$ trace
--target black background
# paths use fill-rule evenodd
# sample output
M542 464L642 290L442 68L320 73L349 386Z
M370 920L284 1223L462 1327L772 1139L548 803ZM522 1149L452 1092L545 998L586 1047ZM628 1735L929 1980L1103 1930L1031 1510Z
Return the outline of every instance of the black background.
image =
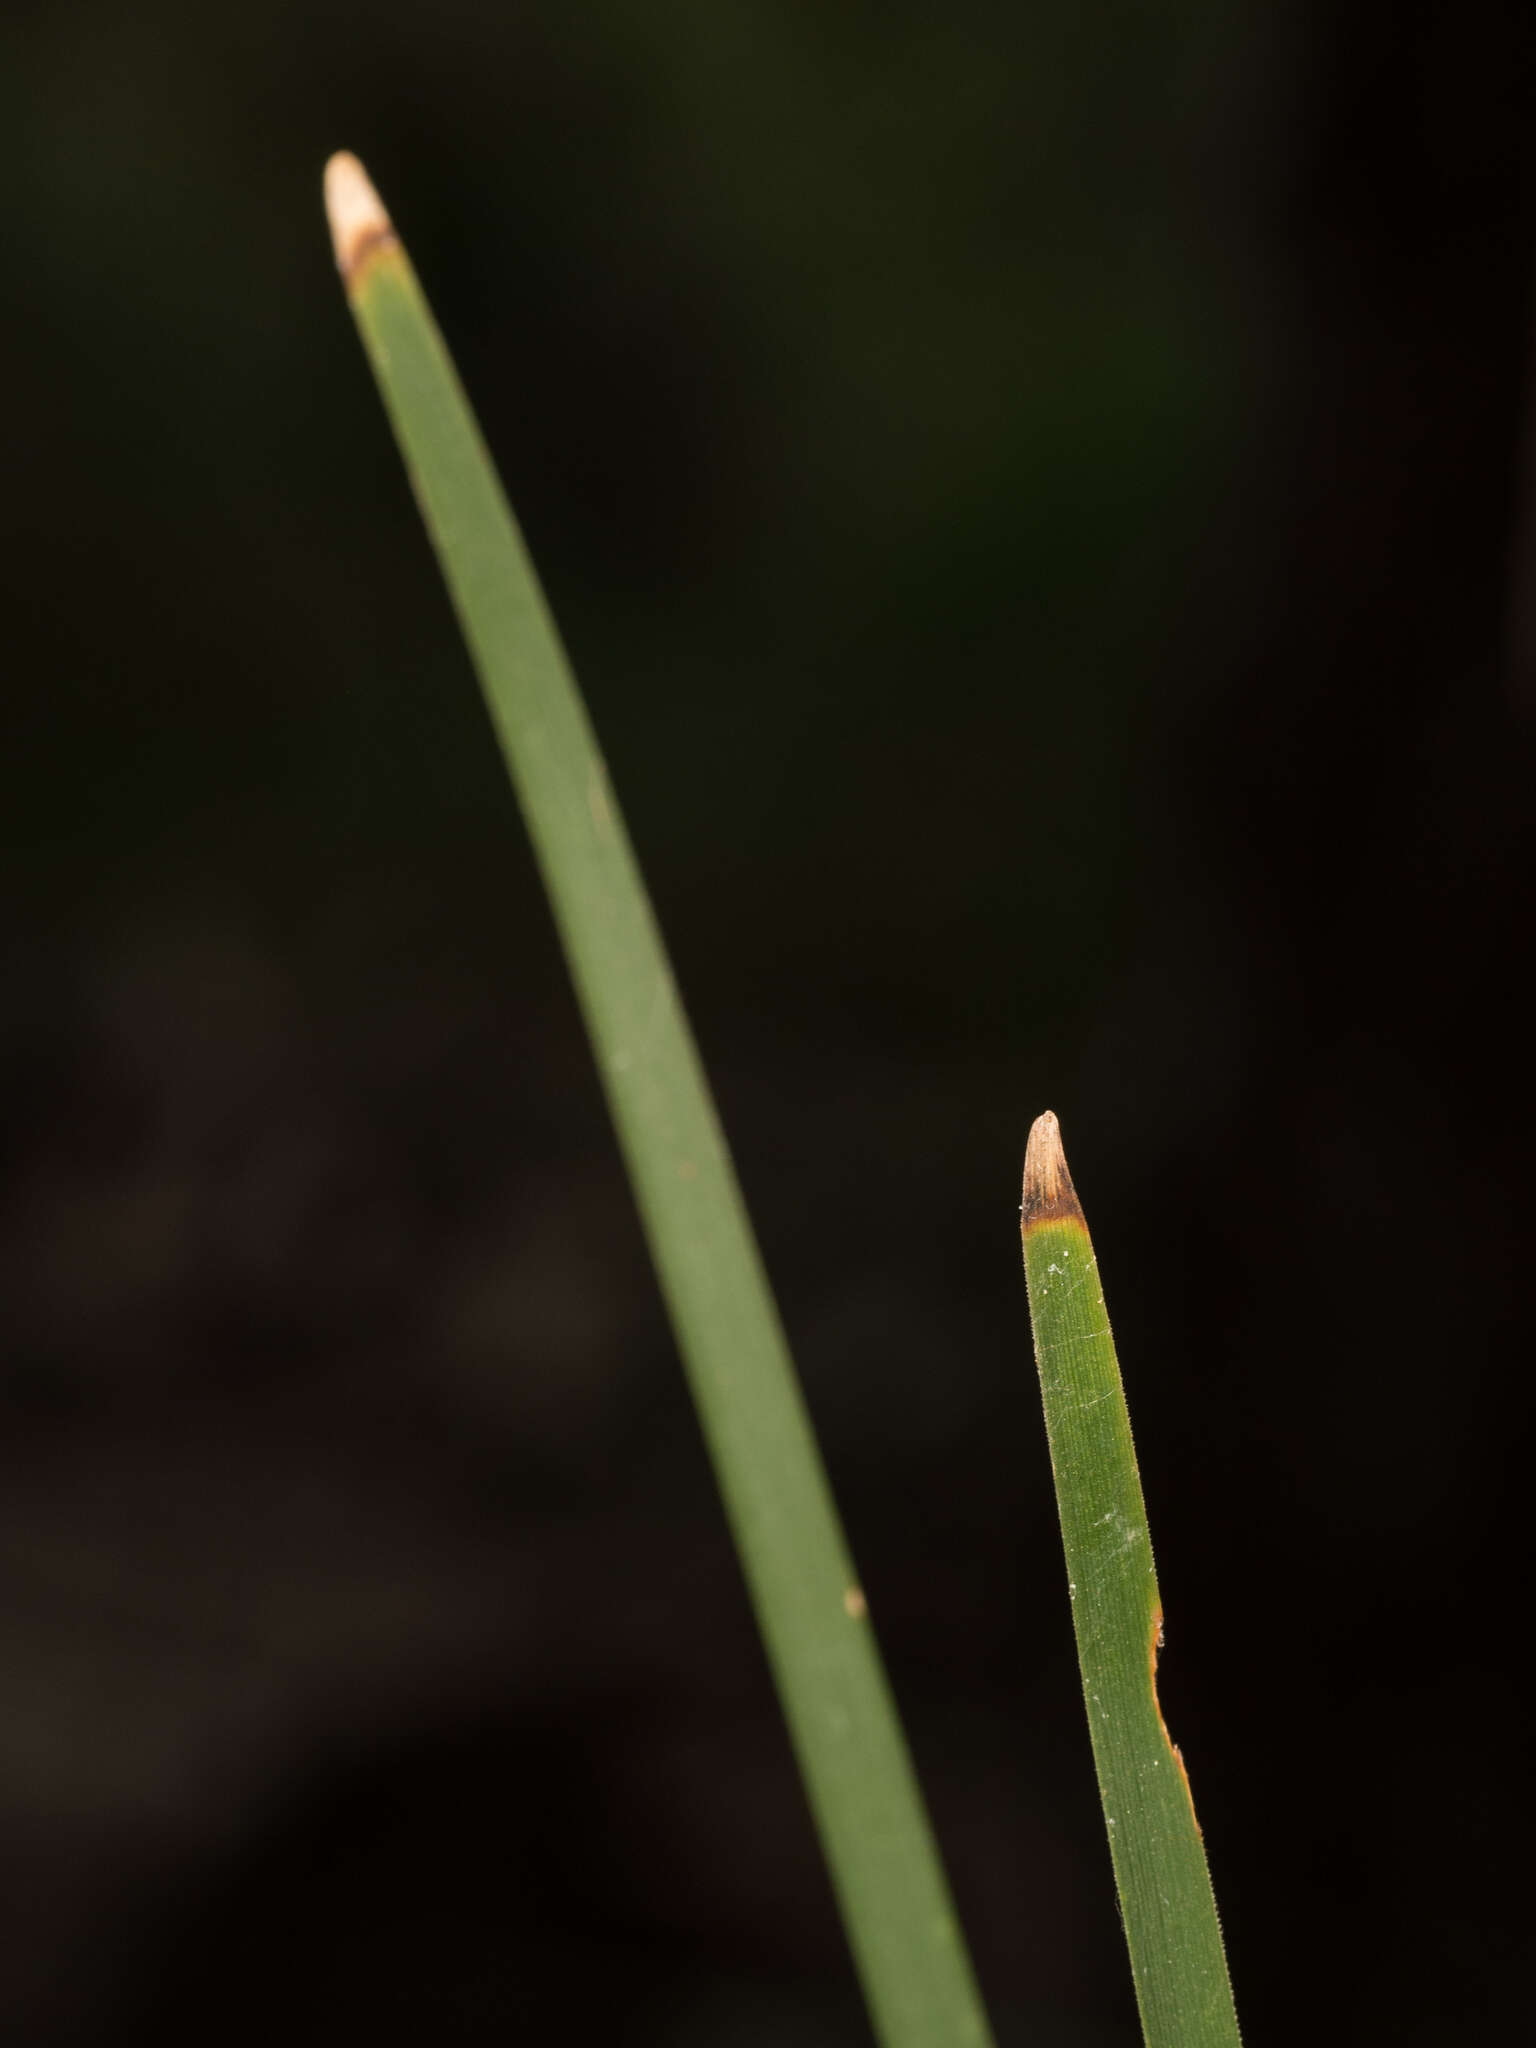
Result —
M1515 1854L1533 1813L1522 1640L1530 1580L1530 922L1536 779L1536 511L1531 398L1536 36L1523 0L1427 7L861 5L785 0L126 9L10 3L0 73L5 383L4 1371L0 1394L0 2030L14 2043L579 2039L818 2048L868 2035L523 833L329 261L317 185L331 148L362 153L393 209L483 415L582 676L721 1099L1004 2048L1098 2048L1136 2035L1075 1677L1014 1231L1024 1131L1053 1105L1095 1233L1131 1398L1169 1620L1162 1700L1192 1770L1248 2038L1435 2042L1518 2032L1535 1957Z

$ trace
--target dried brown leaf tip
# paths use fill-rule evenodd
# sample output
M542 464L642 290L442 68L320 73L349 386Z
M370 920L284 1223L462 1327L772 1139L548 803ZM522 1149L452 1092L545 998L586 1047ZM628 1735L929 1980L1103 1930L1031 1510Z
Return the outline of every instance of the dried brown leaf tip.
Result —
M360 161L349 152L338 152L327 163L324 176L325 203L338 269L348 287L353 284L367 258L379 249L398 245L398 238L386 210Z
M1030 1132L1025 1157L1023 1184L1022 1227L1027 1231L1032 1225L1071 1220L1083 1224L1085 1220L1065 1161L1056 1114L1048 1111L1037 1118Z

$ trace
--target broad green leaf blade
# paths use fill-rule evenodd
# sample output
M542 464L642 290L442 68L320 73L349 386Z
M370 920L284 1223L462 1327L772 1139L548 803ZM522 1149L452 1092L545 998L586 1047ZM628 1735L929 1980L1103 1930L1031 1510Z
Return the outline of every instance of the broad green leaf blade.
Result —
M326 189L338 265L485 694L552 904L749 1587L876 2031L885 2048L984 2048L991 2038L847 1548L720 1128L629 841L582 702L513 519L441 339L396 234L357 160L342 155L327 168Z
M1057 1119L1048 1111L1033 1125L1026 1154L1022 1227L1025 1269L1086 1709L1146 2048L1238 2048L1239 2033L1206 1859L1185 1769L1158 1710L1155 1675L1163 1618L1130 1424L1095 1254L1062 1152Z

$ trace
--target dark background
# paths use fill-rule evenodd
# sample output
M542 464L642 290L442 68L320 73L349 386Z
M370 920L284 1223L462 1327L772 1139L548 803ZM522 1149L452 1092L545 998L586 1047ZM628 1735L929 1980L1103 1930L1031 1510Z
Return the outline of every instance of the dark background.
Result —
M1075 1676L1014 1226L1025 1129L1055 1106L1108 1278L1169 1613L1163 1704L1192 1771L1249 2039L1429 2042L1518 2033L1536 1957L1514 1851L1533 1820L1523 1637L1531 1566L1531 931L1536 633L1531 284L1536 262L1536 39L1525 0L1443 7L817 4L793 0L128 8L9 2L0 73L5 318L3 1376L0 1380L0 2033L30 2043L616 2040L678 2048L836 2048L868 2039L779 1721L522 831L329 261L318 174L335 146L362 153L396 214L497 450L584 681L720 1095L1004 2048L1109 2048L1136 2035Z

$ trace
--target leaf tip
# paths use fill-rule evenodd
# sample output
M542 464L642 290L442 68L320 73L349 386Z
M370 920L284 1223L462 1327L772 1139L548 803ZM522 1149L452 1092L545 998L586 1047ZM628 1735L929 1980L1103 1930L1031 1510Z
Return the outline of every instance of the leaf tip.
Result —
M324 198L337 266L344 282L350 287L367 257L374 251L397 242L394 226L360 160L350 152L340 151L330 157L324 172Z
M1026 1150L1023 1179L1022 1227L1026 1231L1033 1225L1072 1219L1082 1224L1084 1217L1065 1160L1058 1120L1054 1112L1046 1111L1035 1120L1030 1132Z

